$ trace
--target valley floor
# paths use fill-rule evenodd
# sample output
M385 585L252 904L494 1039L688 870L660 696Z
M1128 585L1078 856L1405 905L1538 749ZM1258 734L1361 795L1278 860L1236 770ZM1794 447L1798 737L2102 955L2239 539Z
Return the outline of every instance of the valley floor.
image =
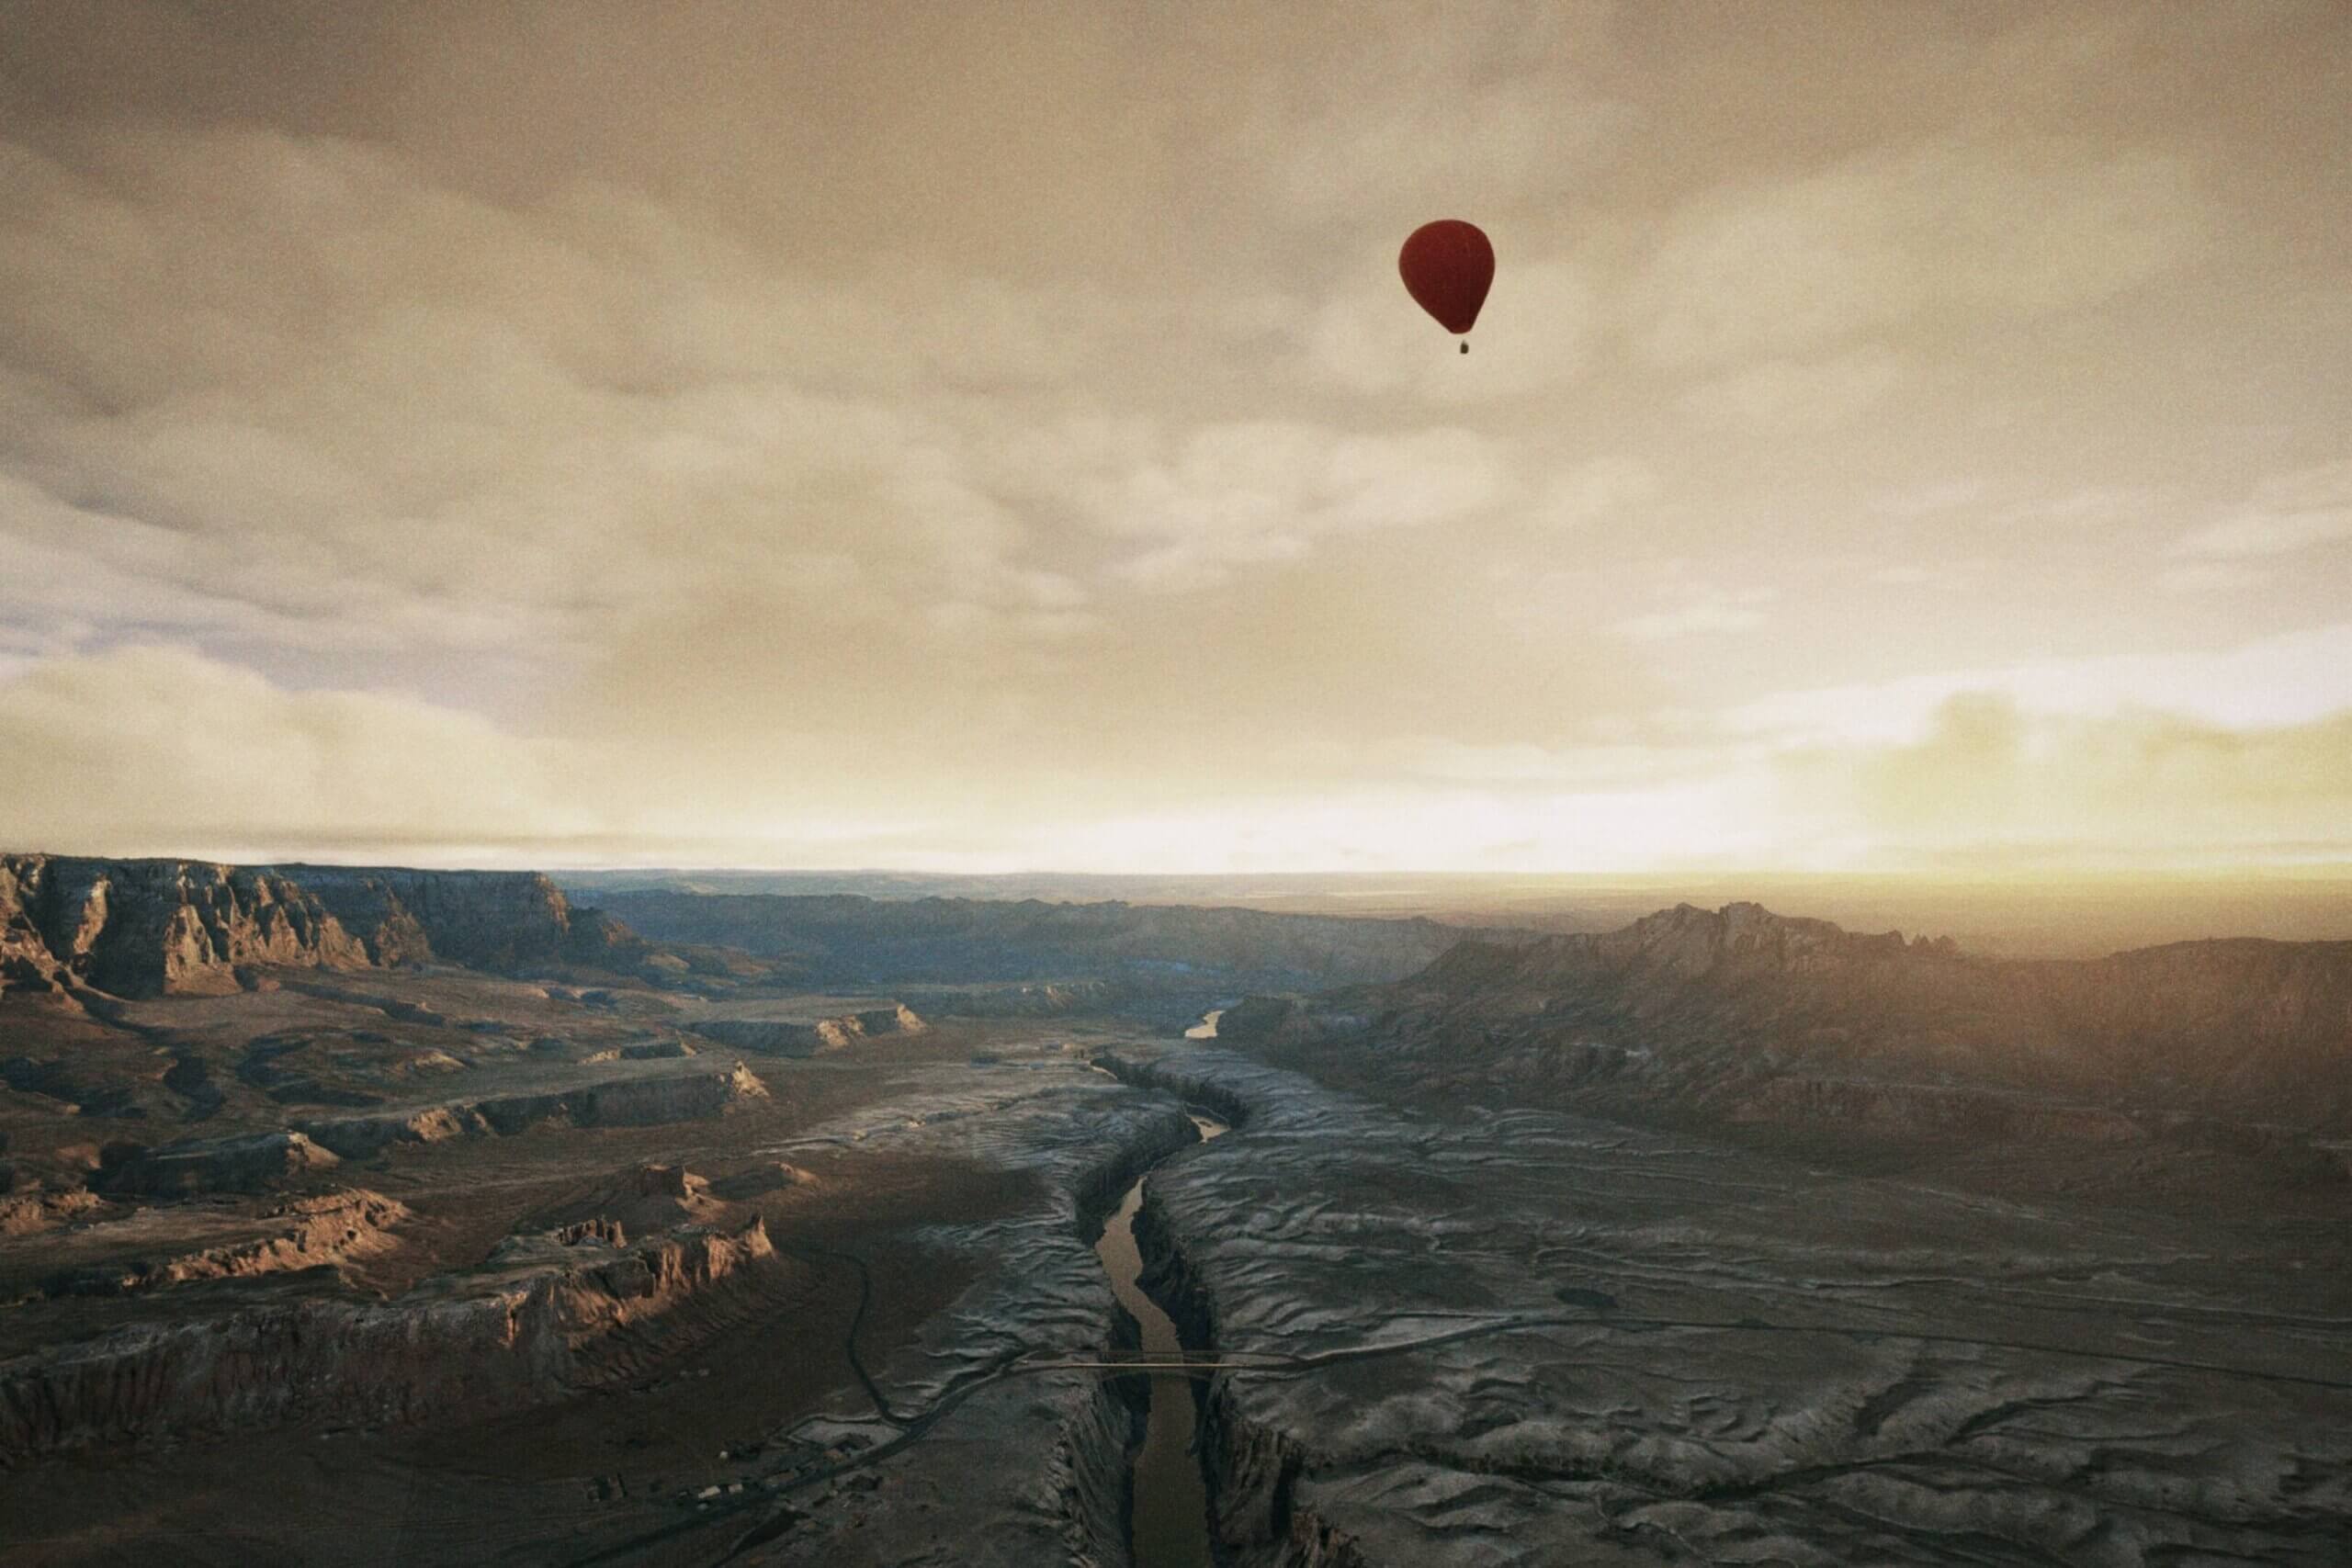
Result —
M305 1179L395 1204L390 1247L343 1264L89 1296L42 1292L37 1261L144 1215L264 1214L261 1199L198 1200L9 1241L8 1361L134 1327L319 1301L397 1303L602 1214L685 1222L665 1235L764 1235L735 1273L698 1290L651 1281L658 1314L575 1319L561 1378L534 1394L368 1419L320 1397L276 1420L213 1434L159 1416L130 1439L19 1455L0 1475L6 1564L186 1563L1123 1564L1140 1380L1099 1370L1135 1340L1092 1249L1103 1219L1139 1174L1144 1282L1214 1372L1197 1382L1213 1540L1227 1568L1486 1568L1521 1563L2064 1563L2091 1568L2352 1562L2352 1246L2329 1199L2286 1213L2092 1190L1945 1151L1868 1164L1504 1104L1381 1102L1217 1045L1105 1025L1028 1021L949 1026L805 1059L753 1058L759 1089L718 1112L649 1125L548 1124L392 1147ZM1188 1104L1232 1122L1229 1135L1198 1144ZM626 1249L592 1235L561 1255L628 1261Z

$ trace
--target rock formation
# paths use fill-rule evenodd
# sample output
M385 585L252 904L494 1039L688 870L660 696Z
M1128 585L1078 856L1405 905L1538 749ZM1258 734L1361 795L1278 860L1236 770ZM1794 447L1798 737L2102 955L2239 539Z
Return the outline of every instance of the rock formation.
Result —
M775 1055L802 1057L847 1049L870 1038L922 1032L927 1027L923 1020L904 1005L895 1004L828 1017L712 1020L689 1025L694 1032L733 1047Z
M489 1132L488 1123L469 1107L435 1106L422 1110L311 1121L301 1123L299 1130L313 1141L344 1158L365 1158L379 1154L394 1144L431 1144L473 1133Z
M717 1116L747 1100L768 1098L767 1087L740 1061L730 1066L605 1079L572 1088L486 1099L474 1103L469 1110L498 1134L514 1134L539 1122L561 1119L576 1126L641 1126Z
M139 1145L115 1145L104 1151L103 1163L93 1185L116 1194L174 1198L217 1193L259 1193L338 1165L337 1155L298 1131L260 1133L220 1138L189 1140L152 1149Z
M642 944L625 925L598 910L576 908L550 880L536 873L440 872L391 869L295 866L280 868L318 897L347 930L358 935L375 964L433 960L500 972L565 964L605 968L636 956Z
M713 1194L712 1182L680 1165L648 1163L623 1171L588 1195L541 1217L540 1223L555 1230L585 1225L608 1227L602 1232L617 1246L629 1236L670 1230L684 1225L714 1224L722 1214L726 1204Z
M1333 992L1307 1002L1258 997L1225 1012L1219 1038L1264 1047L1345 1051L1353 1060L1438 1088L1510 1081L1515 1090L1664 1098L1739 1116L1814 1115L1963 1127L2012 1121L2026 1132L2072 1101L2181 1113L2278 1119L2309 1129L2352 1127L2352 942L2198 942L2130 952L2094 961L1996 961L1967 956L1948 942L1849 932L1826 921L1780 917L1751 903L1711 911L1680 905L1610 933L1554 936L1515 944L1466 940L1408 981ZM2081 1126L2098 1136L2119 1135L2114 1119L2086 1111ZM2015 1090L2045 1097L2033 1110L1976 1093Z
M0 855L0 991L83 987L129 997L233 991L260 965L352 968L438 962L503 971L560 965L605 967L636 958L642 945L626 927L595 910L576 909L548 878L529 873L437 872L301 866L243 867L170 860L100 860L31 854Z
M0 1196L0 1238L37 1234L89 1218L105 1209L104 1201L81 1187L54 1190L36 1190Z
M148 1251L140 1244L153 1234L135 1222L91 1227L59 1248L58 1265L38 1281L38 1296L120 1295L213 1280L240 1279L322 1268L338 1268L388 1253L400 1246L394 1228L410 1221L410 1212L398 1201L366 1190L344 1189L276 1204L248 1220L223 1218L216 1228L232 1233L197 1246Z
M390 1303L326 1298L247 1307L218 1317L142 1323L96 1338L0 1361L0 1463L85 1444L224 1432L295 1421L375 1425L537 1404L594 1378L594 1351L615 1330L658 1318L775 1257L763 1224L755 1221L735 1235L689 1230L629 1247L592 1236L514 1238L478 1271L438 1279Z
M311 893L286 878L260 869L164 861L113 862L31 855L0 856L0 989L36 989L84 986L121 995L236 989L235 967L258 964L356 966L370 961L364 948Z
M740 1060L728 1066L605 1077L542 1089L492 1096L469 1101L368 1114L304 1120L292 1136L346 1158L365 1158L402 1144L426 1145L458 1136L491 1133L511 1135L546 1122L561 1122L575 1126L646 1126L718 1116L747 1101L770 1098L766 1085Z

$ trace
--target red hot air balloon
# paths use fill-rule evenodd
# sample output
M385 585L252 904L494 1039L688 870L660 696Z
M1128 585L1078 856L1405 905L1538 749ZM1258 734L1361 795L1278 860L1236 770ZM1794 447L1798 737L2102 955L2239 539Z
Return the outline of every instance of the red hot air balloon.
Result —
M1487 235L1473 223L1449 218L1424 224L1407 238L1398 258L1399 272L1411 297L1452 333L1469 333L1491 287L1495 266L1494 252Z

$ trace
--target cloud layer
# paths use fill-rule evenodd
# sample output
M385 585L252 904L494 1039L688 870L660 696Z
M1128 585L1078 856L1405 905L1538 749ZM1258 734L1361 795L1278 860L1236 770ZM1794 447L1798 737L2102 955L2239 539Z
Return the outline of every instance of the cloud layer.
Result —
M30 0L0 15L0 840L96 848L959 863L1611 866L1709 856L1768 864L2098 839L2101 856L2335 853L2312 799L2254 787L2338 737L2341 589L2352 576L2352 277L2332 214L2352 207L2325 103L2352 51L2340 6L2032 13L1729 14L1704 5L1525 6L820 8L729 3L175 6L150 0ZM1455 212L1489 228L1503 268L1467 357L1402 298L1392 257L1414 223Z

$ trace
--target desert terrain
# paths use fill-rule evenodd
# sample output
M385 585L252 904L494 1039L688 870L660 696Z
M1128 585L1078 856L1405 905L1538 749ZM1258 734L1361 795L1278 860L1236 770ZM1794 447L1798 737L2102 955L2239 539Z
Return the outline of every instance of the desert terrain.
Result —
M2233 940L2077 960L1979 957L1946 939L1856 933L1747 904L1665 909L1603 934L1211 907L636 889L590 908L541 876L10 857L0 862L0 1560L13 1562L1424 1564L1592 1562L2339 1563L2352 1549L2352 943Z

